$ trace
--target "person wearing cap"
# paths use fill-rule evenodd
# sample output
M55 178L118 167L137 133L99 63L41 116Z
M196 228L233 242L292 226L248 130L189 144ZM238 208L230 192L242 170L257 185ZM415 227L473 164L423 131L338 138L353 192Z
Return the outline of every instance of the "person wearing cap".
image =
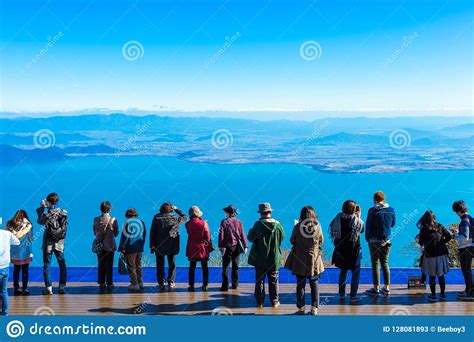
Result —
M202 263L201 264L203 275L203 280L202 289L205 293L207 291L209 274L208 271L208 262L210 254L213 248L208 225L206 221L202 219L203 212L196 206L192 206L189 210L190 221L185 224L188 235L188 238L186 250L186 255L190 261L189 274L189 283L188 292L194 292L195 276L195 270L198 262Z
M263 308L263 304L265 297L265 290L264 286L265 278L268 277L270 299L273 307L280 306L278 291L278 271L281 261L281 243L284 238L284 232L283 227L280 222L272 218L272 209L270 203L260 203L258 209L258 213L260 214L260 218L249 231L248 235L248 239L252 244L251 250L248 259L248 263L255 267L256 275L255 292L255 296L257 304L257 308Z
M175 260L176 255L179 253L180 241L179 226L187 220L186 215L180 209L168 202L164 202L160 208L160 212L155 215L152 222L150 232L150 245L151 253L155 253L156 257L157 278L159 289L162 292L166 290L165 283L166 282L164 264L165 266L165 255L168 260L168 286L171 291L175 286L176 267Z
M225 212L226 218L221 221L219 232L218 245L220 251L222 255L222 285L220 289L222 291L228 291L229 287L229 279L228 274L230 265L232 262L232 289L237 289L239 284L239 261L241 253L247 253L248 246L244 231L242 222L237 218L238 212L237 207L230 205L222 209Z

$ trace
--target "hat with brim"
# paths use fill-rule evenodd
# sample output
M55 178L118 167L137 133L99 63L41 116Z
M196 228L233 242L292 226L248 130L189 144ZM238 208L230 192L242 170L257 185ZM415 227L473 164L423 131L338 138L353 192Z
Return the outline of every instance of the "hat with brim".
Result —
M228 206L224 208L223 207L223 211L231 215L236 215L238 214L238 210L235 206L231 205Z
M203 214L199 207L195 206L192 206L189 210L189 212L188 212L190 216L201 217L202 217Z
M261 203L258 205L258 209L257 213L263 214L264 213L271 212L274 210L271 207L270 203Z

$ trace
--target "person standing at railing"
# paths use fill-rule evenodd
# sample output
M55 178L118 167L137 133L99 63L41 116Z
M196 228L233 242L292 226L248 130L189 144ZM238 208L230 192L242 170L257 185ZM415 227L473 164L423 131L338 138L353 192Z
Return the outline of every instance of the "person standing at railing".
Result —
M176 269L175 258L180 249L180 224L187 222L187 216L179 209L167 201L161 205L159 213L154 216L151 226L150 233L150 244L151 252L156 254L157 279L159 288L162 292L166 290L165 284L167 279L169 290L174 289L175 285ZM165 277L165 256L168 261L168 278Z
M272 218L272 209L270 203L261 203L258 207L258 211L260 218L248 232L248 239L252 244L248 259L248 263L255 267L256 276L255 291L255 296L257 304L257 308L263 308L265 296L265 288L264 284L266 276L268 278L270 299L273 307L280 307L278 288L278 283L279 269L281 261L281 244L284 239L284 232L283 227L280 222Z
M229 287L229 267L232 263L232 273L231 277L232 289L237 289L239 284L239 265L240 255L243 253L247 253L248 245L245 235L242 222L237 218L238 212L237 208L233 205L229 205L222 210L225 212L226 218L221 221L219 232L218 246L222 255L222 285L219 291L228 291Z
M311 306L310 315L317 315L319 307L319 293L318 280L324 269L322 258L322 247L324 240L324 236L315 211L311 206L304 206L300 213L300 218L293 229L290 241L293 247L286 261L285 268L289 269L297 277L297 284L296 291L298 314L305 315L305 292L306 282L308 279L311 289Z
M379 190L373 195L374 206L369 209L366 221L366 230L365 237L369 245L372 268L373 282L374 287L364 292L368 295L377 297L380 293L385 296L390 295L390 269L388 261L389 255L391 248L391 230L395 225L395 210L386 203L385 194ZM384 280L384 287L380 290L380 266L381 264Z
M9 265L11 256L10 251L11 246L17 246L21 243L18 238L8 230L0 230L0 285L1 307L0 316L8 316L9 301L8 298L8 287Z

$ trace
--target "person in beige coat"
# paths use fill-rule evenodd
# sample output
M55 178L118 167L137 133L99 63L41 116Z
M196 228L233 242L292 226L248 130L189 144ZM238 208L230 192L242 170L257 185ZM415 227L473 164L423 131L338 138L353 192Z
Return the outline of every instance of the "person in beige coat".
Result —
M324 270L324 266L322 260L322 247L324 238L321 227L314 209L310 206L306 206L301 209L300 219L296 224L291 235L290 242L292 245L292 249L288 257L285 265L297 278L297 286L296 290L297 304L298 309L297 314L305 314L305 301L304 303L306 280L310 282L312 306L310 313L315 316L318 312L319 304L319 297L318 280L320 275Z

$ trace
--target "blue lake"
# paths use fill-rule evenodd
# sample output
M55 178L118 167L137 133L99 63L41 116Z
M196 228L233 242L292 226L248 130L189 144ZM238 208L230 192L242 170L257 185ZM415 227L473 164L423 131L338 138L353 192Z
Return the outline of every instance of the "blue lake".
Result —
M163 201L169 201L186 211L192 205L199 205L209 223L215 243L220 220L223 216L222 208L231 203L238 206L246 232L257 218L256 207L259 202L270 201L274 209L274 217L281 221L287 234L285 246L289 246L289 236L302 206L310 204L315 208L327 237L325 248L329 257L333 246L326 233L329 222L339 210L344 200L353 199L362 205L364 219L374 191L381 189L386 193L388 203L396 209L398 222L394 232L391 265L400 267L413 266L414 255L409 253L407 246L417 234L416 221L426 209L434 210L442 224L456 223L458 219L451 210L451 204L454 200L465 199L471 206L474 189L474 171L425 171L390 174L339 174L321 173L305 166L284 164L222 165L192 163L165 157L136 156L74 158L63 162L44 164L31 164L23 163L14 167L0 168L2 178L0 215L4 222L13 215L15 210L21 208L26 209L32 219L36 221L35 209L48 192L57 191L61 197L61 204L70 214L66 256L69 266L90 266L96 264L96 257L91 251L93 217L99 215L99 203L108 199L113 205L113 214L122 224L126 208L135 207L149 228L152 217ZM33 265L41 266L41 234L39 225L35 225L34 260ZM182 230L181 251L177 264L183 266L188 263L184 253L187 236L183 225ZM368 248L364 242L363 247L364 265L369 263Z

